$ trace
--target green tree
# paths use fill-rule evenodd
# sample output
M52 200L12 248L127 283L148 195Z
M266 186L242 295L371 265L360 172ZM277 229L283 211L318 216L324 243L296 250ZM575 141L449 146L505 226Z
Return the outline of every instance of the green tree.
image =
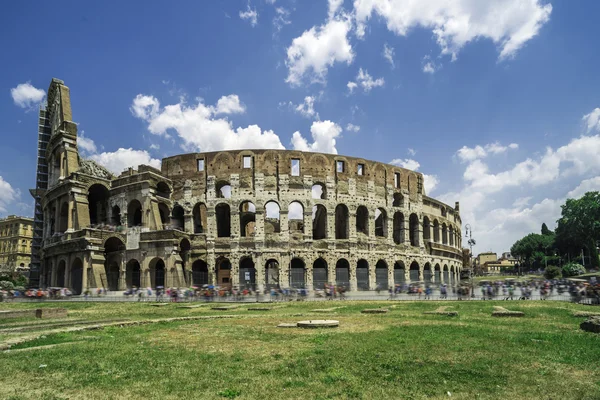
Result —
M590 256L590 264L595 267L599 266L598 254L596 246L600 239L600 192L587 192L584 196L578 199L568 199L565 204L561 206L562 210L556 231L556 244L561 250L576 257L581 250L585 248Z
M548 229L548 228L546 224L547 223L543 223L541 229L541 234L544 235L554 235L554 232Z
M573 262L567 264L563 266L562 271L563 276L567 277L580 275L586 272L585 268L581 265Z
M511 248L512 255L521 258L524 262L525 266L530 267L535 267L539 268L545 265L546 257L553 255L554 235L544 235L532 233L515 242Z
M562 276L562 272L560 268L556 266L549 265L549 266L545 268L544 273L544 277L547 279L556 279L561 277Z

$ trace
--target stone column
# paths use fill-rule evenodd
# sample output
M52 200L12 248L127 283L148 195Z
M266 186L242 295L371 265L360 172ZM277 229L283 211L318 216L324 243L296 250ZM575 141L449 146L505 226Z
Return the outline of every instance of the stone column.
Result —
M290 269L291 257L287 254L282 256L279 262L279 282L280 288L290 288Z
M350 264L349 269L349 282L350 286L349 291L354 292L358 290L357 285L357 278L356 274L357 268L357 261L358 261L356 257L350 257L350 259L348 260Z
M312 206L310 206L306 207L303 203L303 206L305 206L304 211L304 236L310 240L312 240L313 234L312 213Z
M405 213L404 215L404 233L403 231L404 237L404 244L407 244L405 245L409 246L411 245L410 236L410 224L409 215L408 217Z
M254 206L256 207L255 218L255 240L257 239L264 240L265 234L265 221L266 211L264 207Z
M214 252L215 251L209 251L207 254L207 258L206 263L207 261L208 277L208 281L210 285L216 285L217 283L216 268L216 258Z
M184 231L187 233L194 233L194 227L193 214L189 214L188 213L184 214Z
M424 240L423 238L422 219L422 217L419 217L417 225L418 229L418 233L419 247L424 248L425 246Z
M126 266L124 258L124 255L120 257L120 261L119 265L120 269L119 268L120 274L119 272L118 290L120 291L124 290L127 288L126 275Z
M308 263L305 267L306 286L309 290L313 290L314 289L313 272L313 267L312 263ZM321 289L323 288L318 288Z
M256 275L255 274L256 286L256 290L262 293L264 291L266 283L265 274L265 260L262 254L255 254L253 258Z
M424 265L419 265L419 281L424 281Z
M369 269L368 267L369 273L369 289L371 290L375 290L377 285L376 284L376 276L375 272L377 260L373 261L373 259L370 259L369 262Z
M356 210L352 210L354 211L349 212L349 222L348 220L349 226L349 239L355 241L356 241L357 237L356 222Z
M237 239L241 236L240 217L239 209L232 209L230 205L230 226L231 236Z
M284 210L280 209L279 220L280 218L280 232L282 239L285 243L289 241L289 228L288 209Z

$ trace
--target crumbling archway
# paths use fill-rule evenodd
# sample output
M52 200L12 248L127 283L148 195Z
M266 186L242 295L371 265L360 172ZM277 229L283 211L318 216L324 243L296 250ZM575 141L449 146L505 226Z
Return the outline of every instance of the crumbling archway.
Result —
M336 266L336 287L342 287L348 290L350 285L350 264L346 259L342 258L337 261Z
M305 264L303 260L299 258L293 258L290 263L290 287L295 288L305 288L306 284L306 271Z
M419 282L420 280L420 268L419 264L415 261L413 261L410 266L409 274L409 278L411 282Z
M185 212L182 206L180 205L176 205L173 207L171 220L172 228L176 230L184 231L185 222L185 218L184 216Z
M356 273L357 285L357 290L369 290L369 265L367 260L363 259L359 259L357 263Z
M393 224L393 238L395 244L400 244L404 243L404 231L405 229L404 216L402 212L398 211L394 213Z
M349 214L348 207L343 204L337 204L335 211L335 233L336 239L349 239Z
M327 211L324 205L318 204L313 207L313 214L312 218L313 222L313 240L318 240L327 238Z
M369 235L369 214L368 209L364 206L358 206L356 213L356 228L357 234L359 233L363 234L367 236Z
M240 211L239 217L240 219L240 237L251 237L255 235L256 211L256 207L251 201L245 201L240 204L239 212Z
M93 226L100 224L108 223L108 207L109 191L103 184L92 184L88 190L88 204L90 223Z
M216 219L217 227L217 237L231 237L231 223L230 206L225 203L219 203L215 208Z
M387 228L388 224L387 217L387 212L382 208L378 208L375 213L375 236L383 237L387 237Z
M418 247L420 246L419 239L419 220L417 215L413 213L414 214L411 214L409 219L410 231L410 236L411 246Z
M128 227L134 227L142 225L142 207L140 202L136 199L131 201L128 205L127 211Z
M328 272L327 263L323 258L319 258L313 262L313 289L323 289L328 282Z
M377 285L378 290L387 290L389 281L388 278L388 267L387 263L383 260L378 260L375 269L376 287Z
M137 259L132 259L127 262L126 267L126 284L127 288L141 288L141 266Z

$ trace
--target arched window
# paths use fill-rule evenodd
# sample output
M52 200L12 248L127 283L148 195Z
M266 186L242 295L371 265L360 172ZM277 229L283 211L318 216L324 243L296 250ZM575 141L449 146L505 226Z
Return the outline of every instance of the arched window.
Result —
M137 200L132 200L128 206L128 213L127 217L128 221L128 227L142 226L142 208L141 203Z
M281 229L280 220L280 208L278 203L274 201L270 201L265 204L265 221L264 228L266 234L273 233L280 233Z
M95 225L107 223L109 191L106 187L100 184L93 184L88 191L88 203L90 222L91 225Z
M376 283L377 287L381 290L388 290L388 267L387 263L383 260L379 260L376 265L375 271Z
M326 199L326 186L322 183L318 182L313 184L312 189L312 198L315 199Z
M231 198L231 186L229 182L223 181L221 181L216 184L216 196L219 198L224 198L228 199Z
M369 290L369 266L368 262L364 259L360 259L357 263L356 273L357 285L357 290Z
M419 270L420 270L419 264L415 261L413 261L410 266L409 274L409 278L411 282L418 282L420 279L420 274Z
M172 222L173 229L184 231L185 221L184 215L185 213L183 207L179 205L177 205L173 207L172 214L171 222Z
M156 194L157 196L169 199L171 191L169 185L165 182L159 182L157 185L156 190Z
M431 236L431 226L429 218L425 216L423 219L423 238L425 241L430 240Z
M386 211L382 208L378 208L375 213L375 235L381 237L387 237L387 215Z
M410 234L411 246L415 246L416 247L420 246L419 239L419 220L417 215L413 213L410 216L409 222L410 226Z
M68 203L64 202L61 207L59 225L59 232L62 233L66 232L68 228Z
M454 229L451 225L449 228L449 244L450 246L454 246Z
M367 208L364 206L358 206L356 214L356 229L357 233L361 233L368 236L369 234L369 224L368 219L369 217Z
M290 286L293 288L305 288L306 277L306 273L305 264L303 260L299 258L293 258L290 263Z
M336 239L348 239L349 235L349 223L348 225L349 214L347 206L343 204L337 204L335 211L335 231Z
M207 225L207 206L203 203L198 203L194 206L193 213L194 233L205 233Z
M436 220L438 219L434 220L433 228L434 238L434 242L439 243L440 243L440 228L438 220Z
M405 276L405 266L403 262L401 261L396 261L394 265L394 283L396 284L403 283L406 281Z
M140 263L136 259L132 259L126 263L126 286L129 288L141 288L141 270Z
M318 205L313 206L313 214L312 218L313 224L313 240L325 239L327 236L327 212L326 208L322 205L318 204Z
M255 265L251 257L245 257L240 260L239 267L239 279L240 287L245 289L256 290L256 272Z
M404 217L403 213L399 212L395 212L393 220L393 238L395 244L400 244L404 243L404 232L405 228Z
M322 258L318 258L313 264L313 289L324 289L324 285L328 283L328 273L327 262Z
M255 235L256 208L252 202L248 201L245 201L240 204L240 217L240 233L241 237L250 237Z
M336 286L340 287L349 288L350 274L350 266L347 260L342 258L337 261L336 266Z
M300 202L294 201L289 204L288 209L288 221L289 229L290 233L299 232L304 232L304 207Z
M443 223L442 226L442 244L447 245L448 243L448 234L447 227L445 223Z
M230 209L229 204L221 203L216 206L215 210L217 227L217 237L231 237L231 224Z

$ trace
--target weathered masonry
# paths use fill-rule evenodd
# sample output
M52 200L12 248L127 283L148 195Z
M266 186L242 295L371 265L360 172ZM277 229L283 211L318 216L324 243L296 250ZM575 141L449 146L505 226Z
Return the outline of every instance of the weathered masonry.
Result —
M43 212L42 285L70 287L76 294L87 288L103 287L112 290L122 290L131 287L177 287L208 284L264 289L271 286L320 288L329 281L353 290L384 289L396 283L420 281L455 283L462 267L461 222L458 202L452 207L425 195L422 174L391 165L346 156L283 150L243 150L185 154L163 159L161 170L142 165L116 176L94 162L80 158L77 148L76 126L72 121L68 87L55 79L49 88L48 111L52 133L46 151L48 170L48 189L43 193L41 204Z

